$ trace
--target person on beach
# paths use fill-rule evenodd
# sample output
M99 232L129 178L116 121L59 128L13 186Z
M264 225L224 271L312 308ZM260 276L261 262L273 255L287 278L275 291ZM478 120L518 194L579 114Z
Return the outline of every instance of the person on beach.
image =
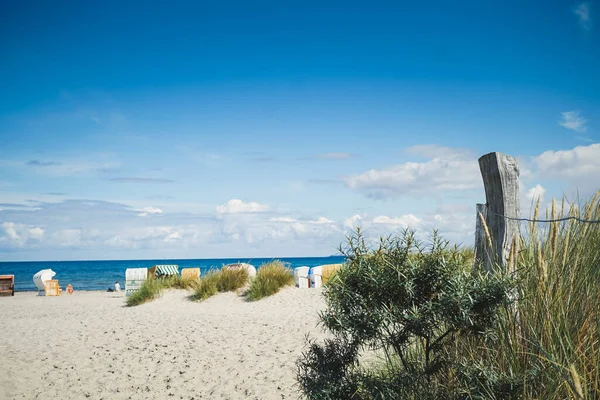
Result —
M118 281L116 281L114 286L114 290L117 292L120 292L121 290L120 285Z

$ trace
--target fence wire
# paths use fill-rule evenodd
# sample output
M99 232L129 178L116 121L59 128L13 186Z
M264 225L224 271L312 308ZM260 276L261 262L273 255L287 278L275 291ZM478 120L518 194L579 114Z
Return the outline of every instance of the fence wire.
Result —
M493 215L505 218L506 219L516 221L530 222L541 223L548 223L561 222L569 220L574 220L582 223L586 223L595 224L600 223L600 220L588 220L573 216L547 220L522 218L509 217L501 214L496 213L489 211L485 211L489 215Z

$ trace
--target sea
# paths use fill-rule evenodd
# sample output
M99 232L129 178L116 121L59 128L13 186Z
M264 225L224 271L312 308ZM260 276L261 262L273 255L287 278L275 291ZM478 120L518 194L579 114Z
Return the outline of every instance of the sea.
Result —
M15 275L15 291L38 291L33 281L33 275L43 269L52 269L56 274L53 279L58 279L61 287L71 284L74 290L105 290L114 287L114 283L118 281L123 289L125 285L125 271L129 268L149 268L158 264L171 264L178 265L180 270L184 268L200 268L202 276L212 269L219 269L230 263L245 262L259 268L262 264L274 260L270 258L237 259L177 259L145 260L74 261L0 262L0 275ZM306 266L310 267L327 264L340 263L344 261L344 256L327 256L329 257L285 258L276 258L291 268Z

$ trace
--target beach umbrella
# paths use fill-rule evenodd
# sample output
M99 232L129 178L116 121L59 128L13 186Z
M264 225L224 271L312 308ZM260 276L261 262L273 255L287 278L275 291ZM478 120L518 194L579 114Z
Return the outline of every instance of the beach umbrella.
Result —
M39 291L45 290L45 286L44 282L48 280L51 280L56 274L53 270L49 269L43 269L34 274L33 279L34 282Z

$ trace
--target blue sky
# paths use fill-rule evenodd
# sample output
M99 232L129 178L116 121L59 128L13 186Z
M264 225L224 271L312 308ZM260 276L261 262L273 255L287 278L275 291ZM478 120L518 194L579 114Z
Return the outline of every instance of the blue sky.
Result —
M452 241L470 245L473 236L475 203L485 201L476 158L490 151L504 152L520 158L523 213L527 213L532 198L541 195L545 204L554 196L589 195L599 187L600 41L598 26L600 3L594 1L412 2L108 2L22 2L0 5L0 255L0 260L295 256L330 255L353 227L361 224L372 237L410 226L426 236L434 227Z

